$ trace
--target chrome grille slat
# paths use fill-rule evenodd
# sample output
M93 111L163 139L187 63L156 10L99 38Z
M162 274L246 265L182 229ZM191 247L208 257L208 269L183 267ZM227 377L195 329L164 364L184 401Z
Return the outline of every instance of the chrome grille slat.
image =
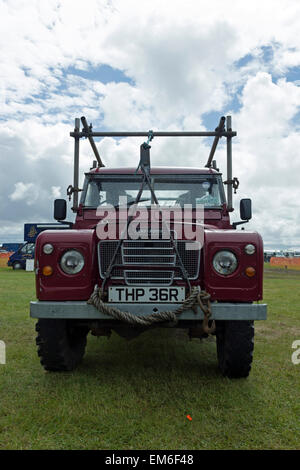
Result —
M144 283L148 284L155 283L169 285L173 282L174 275L172 271L163 271L164 275L160 272L155 271L155 261L154 263L143 257L146 254L153 259L157 260L157 264L163 264L171 266L175 266L176 260L176 254L170 240L146 240L143 239L139 240L127 240L123 242L122 249L122 258L123 264L134 264L151 265L153 266L153 270L138 272L138 276L130 276L131 273L136 271L131 270L124 273L126 284L132 285L136 283L140 285ZM166 249L168 253L172 252L172 259L166 261L164 257ZM135 253L139 260L132 261L132 254ZM152 277L153 272L156 276Z
M146 254L140 255L135 255L129 254L131 255L124 255L126 256L135 258L133 257L153 257L151 258L156 257L160 258L163 257L174 257L174 255L151 255L153 254L149 255L144 255Z
M124 271L125 280L127 285L136 285L134 284L144 285L159 284L168 286L171 285L174 279L174 273L171 271L157 271L153 270L149 271L136 271L132 270L130 271ZM166 275L160 278L164 274Z
M124 240L115 261L115 264L124 265L149 265L152 269L142 270L124 270L115 268L112 273L111 279L124 279L127 285L143 284L147 285L151 284L156 285L170 285L175 280L182 279L180 271L160 270L155 270L155 265L176 266L178 267L180 264L170 240L141 240ZM187 250L185 246L187 241L175 239L178 251L190 280L196 279L199 275L200 259L200 250ZM103 278L112 258L119 240L105 240L98 243L98 258L100 277Z

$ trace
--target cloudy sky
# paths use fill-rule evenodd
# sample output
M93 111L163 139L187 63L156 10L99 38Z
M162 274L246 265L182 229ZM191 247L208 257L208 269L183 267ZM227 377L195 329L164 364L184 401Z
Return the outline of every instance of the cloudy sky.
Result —
M53 198L66 196L66 188L72 181L73 140L68 134L73 130L75 117L86 116L96 130L214 130L221 115L231 115L233 126L238 135L233 140L233 174L240 179L240 188L235 196L236 208L241 197L251 197L253 202L253 218L246 228L259 231L263 236L266 248L300 246L300 0L253 0L249 2L237 0L150 0L4 0L0 1L0 241L22 241L24 222L53 222ZM154 139L152 146L152 165L203 166L208 156L211 140L201 138L163 139ZM97 141L100 153L107 167L138 164L140 139L105 139ZM81 140L81 172L90 168L93 157L88 142ZM216 155L218 165L225 174L226 168L225 140L221 139ZM233 221L239 220L239 210L233 213Z

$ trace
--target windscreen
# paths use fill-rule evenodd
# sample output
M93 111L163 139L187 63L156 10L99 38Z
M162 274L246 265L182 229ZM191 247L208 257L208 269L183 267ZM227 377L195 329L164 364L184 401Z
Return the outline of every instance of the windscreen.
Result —
M160 206L171 207L177 206L182 207L186 204L190 204L194 207L201 205L212 208L220 208L224 202L224 197L221 179L219 176L209 175L190 176L184 175L173 175L169 176L161 175L156 175L151 177L151 183ZM111 205L115 207L126 205L130 205L134 203L141 186L141 176L119 176L101 176L88 179L82 199L83 206L86 208L96 208L100 206ZM146 184L139 203L140 206L149 206L155 203Z

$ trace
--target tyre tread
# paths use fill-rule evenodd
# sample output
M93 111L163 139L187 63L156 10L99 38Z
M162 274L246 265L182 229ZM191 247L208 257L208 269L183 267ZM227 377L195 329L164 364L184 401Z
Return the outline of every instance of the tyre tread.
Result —
M223 375L232 378L241 378L246 377L249 375L253 358L254 344L254 321L238 321L224 321L217 324L217 346L219 366Z
M39 319L36 325L36 331L38 334L36 338L36 345L39 347L37 353L40 358L40 362L44 369L50 371L70 371L74 369L81 360L84 354L87 340L87 329L78 330L77 340L76 344L71 345L67 332L68 325L67 320L55 319Z

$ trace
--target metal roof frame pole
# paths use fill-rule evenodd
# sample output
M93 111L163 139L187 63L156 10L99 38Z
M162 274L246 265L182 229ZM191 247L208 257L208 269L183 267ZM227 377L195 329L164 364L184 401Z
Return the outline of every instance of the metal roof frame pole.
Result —
M72 190L73 194L73 205L72 209L73 211L77 211L78 207L78 203L79 181L79 154L80 132L80 120L79 118L75 118L74 139L75 139L74 144L74 169L73 186Z
M98 167L103 167L105 166L102 161L99 153L94 141L92 133L92 125L88 126L88 124L85 117L83 115L81 118L82 125L83 123L83 128L85 135L88 139L90 143L98 163Z
M233 189L232 168L232 139L231 134L227 135L227 201L228 211L233 211ZM227 116L226 119L226 129L228 133L232 133L232 125L231 116Z
M212 131L214 132L206 131L208 132L199 131L153 131L153 137L217 137L219 138L223 136L227 136L228 134L225 130L221 131ZM79 136L82 137L149 137L149 131L146 132L142 131L131 132L123 131L110 132L112 131L94 132L88 128L88 132L84 131L80 132ZM75 133L70 131L70 136L74 137ZM230 132L231 136L235 136L237 134L234 132Z
M206 163L205 167L210 168L211 168L213 159L217 145L219 141L222 136L223 131L224 133L225 118L223 115L220 119L218 127L215 130L218 134L215 136L211 149L208 159L207 163Z

